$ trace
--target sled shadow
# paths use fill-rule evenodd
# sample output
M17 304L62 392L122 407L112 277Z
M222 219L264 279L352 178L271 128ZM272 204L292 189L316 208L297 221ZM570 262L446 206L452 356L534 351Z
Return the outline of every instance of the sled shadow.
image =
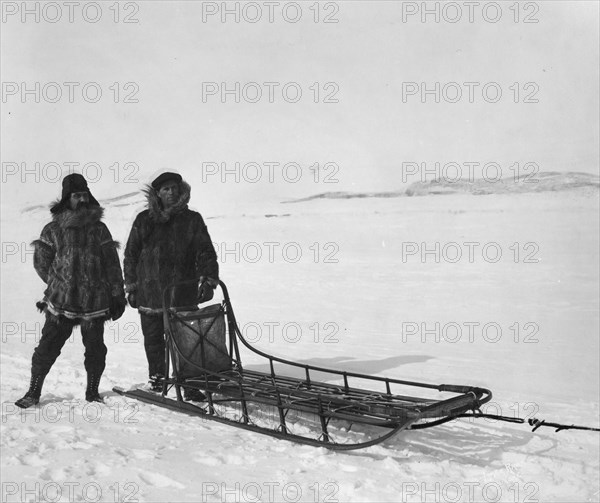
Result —
M415 430L406 432L403 436L397 437L393 444L405 446L411 451L436 459L446 459L464 464L469 464L481 467L489 467L492 462L501 460L504 454L524 446L531 440L532 436L531 432L511 429L507 432L500 424L493 428L487 425L483 426L473 423L469 423L469 419L455 421L466 424L464 428L458 428L451 423L428 430Z
M436 462L440 460L446 460L467 465L473 465L484 468L489 466L493 463L503 463L502 458L509 452L526 452L525 446L535 437L540 437L539 433L513 428L507 428L501 423L485 424L485 420L461 418L455 421L429 429L404 431L380 445L391 451L396 451L398 455L391 454L393 459L399 463L415 461L415 457L424 461ZM546 447L535 455L543 457L546 452L554 450L558 445L558 440L549 436L544 436ZM359 454L379 460L389 457L390 453L382 454L363 453ZM555 459L555 453L550 453L546 455Z
M395 356L382 359L370 360L357 360L353 357L314 358L300 362L299 363L336 370L372 375L376 375L387 370L395 368L402 365L426 362L434 357L424 355L413 355L409 356ZM303 368L275 363L275 372L284 375L297 378L305 378L305 372ZM325 381L339 379L339 376L334 375L323 372L311 371L311 379ZM267 373L271 372L270 371L269 363L264 364L248 365L243 367L250 370Z

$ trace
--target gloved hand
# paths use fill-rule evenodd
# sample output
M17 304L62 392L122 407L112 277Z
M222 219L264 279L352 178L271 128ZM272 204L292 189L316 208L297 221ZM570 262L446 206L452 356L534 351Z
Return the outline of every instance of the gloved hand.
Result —
M214 296L214 289L207 281L203 281L199 286L197 299L198 303L203 303L211 300Z
M123 314L127 303L123 294L111 297L111 302L110 311L111 319L114 321L118 320Z
M128 302L131 307L135 309L135 308L139 307L137 305L137 298L135 292L130 292L127 297Z

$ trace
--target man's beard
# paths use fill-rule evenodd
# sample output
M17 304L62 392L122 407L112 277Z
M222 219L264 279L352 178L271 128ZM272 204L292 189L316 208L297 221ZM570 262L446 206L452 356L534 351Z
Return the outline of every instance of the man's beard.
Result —
M78 210L87 209L90 207L89 202L79 202L77 205L75 210L78 211Z

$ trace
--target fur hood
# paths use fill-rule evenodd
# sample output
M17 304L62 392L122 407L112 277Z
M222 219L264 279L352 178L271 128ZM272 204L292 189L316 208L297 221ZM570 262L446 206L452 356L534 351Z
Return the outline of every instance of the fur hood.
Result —
M60 198L53 202L50 206L50 210L53 215L55 215L70 209L69 204L69 195L61 199ZM94 197L88 189L89 205L91 207L99 207L100 205L98 201Z
M103 218L104 213L104 209L99 206L92 205L87 208L82 208L75 211L67 208L65 208L58 212L53 213L53 221L57 223L62 229L78 227L83 227L95 224ZM52 206L53 208L62 203L59 201Z
M170 208L166 211L163 207L157 192L151 185L146 185L143 191L146 196L147 202L147 207L149 212L149 216L152 221L163 223L168 221L172 215L177 214L188 208L188 204L191 196L191 187L187 182L183 181L179 183L179 188L180 196L178 201Z

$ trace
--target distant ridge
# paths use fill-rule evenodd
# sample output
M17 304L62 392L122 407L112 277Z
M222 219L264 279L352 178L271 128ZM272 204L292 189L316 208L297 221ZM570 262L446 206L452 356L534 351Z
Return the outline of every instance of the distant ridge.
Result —
M469 193L475 195L545 192L550 191L565 191L577 189L599 190L600 184L600 178L596 175L578 172L569 172L565 173L555 172L543 172L531 177L525 176L516 178L510 177L494 181L490 181L483 179L477 179L470 181L461 181L453 182L446 180L434 180L426 182L417 182L410 185L406 190L406 196L437 195L460 193Z
M597 191L600 187L600 176L579 172L543 172L532 176L524 176L517 178L510 177L494 181L479 179L468 181L459 180L455 182L442 179L413 183L404 190L381 192L346 192L340 191L322 193L307 197L285 201L282 203L297 203L320 199L384 198L462 194L482 195L497 194L525 193L571 191L569 190Z
M286 201L281 202L284 203L292 203L303 202L318 199L342 199L365 198L386 198L403 197L407 195L404 191L378 192L374 192L356 193L339 191L337 192L328 192L314 195L303 198Z
M132 198L136 196L140 196L139 190L135 192L132 192L122 195L111 198L104 199L98 202L107 203L111 203L116 201L120 201L125 199Z

